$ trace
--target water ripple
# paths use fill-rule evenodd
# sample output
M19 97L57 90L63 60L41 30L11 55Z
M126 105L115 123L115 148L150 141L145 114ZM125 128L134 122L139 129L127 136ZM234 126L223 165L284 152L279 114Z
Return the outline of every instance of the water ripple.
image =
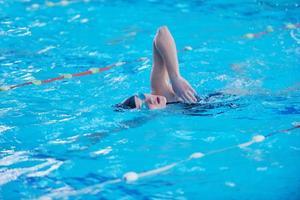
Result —
M29 28L25 27L18 27L20 28L9 29L8 32L7 30L5 35L12 36L16 36L20 37L25 36L30 36L32 34Z
M13 128L13 127L6 126L2 125L0 125L0 133L2 133Z
M28 155L27 157L28 152L24 151L18 151L20 152L15 152L11 155L5 157L0 160L0 166L7 166L12 165L16 163L26 161L28 160Z
M46 176L52 172L53 171L58 169L63 163L62 161L59 161L52 158L38 159L34 158L30 158L30 154L28 152L22 151L18 151L20 152L13 152L13 154L5 157L0 160L0 165L3 166L10 166L14 164L22 162L26 162L26 166L28 162L28 164L32 164L32 162L38 162L40 163L30 167L23 167L11 168L3 167L5 168L0 168L0 186L16 180L20 177L24 175L28 177L41 177Z

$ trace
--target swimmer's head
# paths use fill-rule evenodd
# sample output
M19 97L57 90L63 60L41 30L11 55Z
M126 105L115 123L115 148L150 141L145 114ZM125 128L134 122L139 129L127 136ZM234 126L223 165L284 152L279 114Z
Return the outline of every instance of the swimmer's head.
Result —
M166 99L164 96L148 94L143 94L141 93L137 95L134 95L128 98L121 103L117 105L117 107L125 109L148 109L152 110L157 109L161 109L166 107L167 100Z

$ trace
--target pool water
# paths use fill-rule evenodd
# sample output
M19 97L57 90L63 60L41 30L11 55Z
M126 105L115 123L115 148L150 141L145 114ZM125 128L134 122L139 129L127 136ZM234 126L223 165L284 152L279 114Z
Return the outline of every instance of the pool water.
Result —
M232 1L159 1L155 0L141 1L102 0L66 1L0 0L0 85L4 91L0 91L0 199L292 199L300 199L300 132L299 128L300 117L300 6L299 2L290 0ZM150 74L152 62L152 41L157 29L160 25L167 25L176 39L181 72L202 97L217 92L223 93L198 106L171 105L167 109L156 111L135 111L117 112L113 106L136 92L150 92ZM46 84L32 84L8 90L4 88L37 80L45 80L65 74L76 74L95 68L100 68L116 63L120 64L100 73L56 81Z

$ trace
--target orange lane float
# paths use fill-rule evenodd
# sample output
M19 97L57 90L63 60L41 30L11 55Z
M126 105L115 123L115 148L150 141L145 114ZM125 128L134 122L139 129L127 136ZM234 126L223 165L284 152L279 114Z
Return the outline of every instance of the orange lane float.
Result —
M114 67L120 66L134 62L138 62L147 60L149 58L143 57L140 58L130 62L121 61L105 67L97 68L91 68L88 70L83 72L71 74L63 74L60 76L44 80L33 80L25 83L9 86L2 86L0 87L0 91L6 91L21 87L29 85L40 85L49 83L65 79L70 79L74 77L78 77L95 74L101 72L108 70Z
M273 27L271 26L267 26L265 31L260 32L256 33L248 33L244 35L243 34L243 38L249 39L258 38L262 36L275 31ZM300 28L300 23L292 24L293 23L289 23L287 24L283 27L282 27L277 30L291 30L295 29Z

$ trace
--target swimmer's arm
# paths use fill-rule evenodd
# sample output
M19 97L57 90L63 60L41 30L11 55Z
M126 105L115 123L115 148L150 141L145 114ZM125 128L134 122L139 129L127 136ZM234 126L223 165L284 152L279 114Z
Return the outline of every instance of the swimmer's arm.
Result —
M181 99L185 102L190 103L195 103L197 100L195 96L196 92L195 91L190 85L181 75L179 69L179 65L177 55L176 45L174 39L171 34L167 27L164 26L159 29L157 34L155 38L155 46L161 58L166 70L172 85L172 91Z

